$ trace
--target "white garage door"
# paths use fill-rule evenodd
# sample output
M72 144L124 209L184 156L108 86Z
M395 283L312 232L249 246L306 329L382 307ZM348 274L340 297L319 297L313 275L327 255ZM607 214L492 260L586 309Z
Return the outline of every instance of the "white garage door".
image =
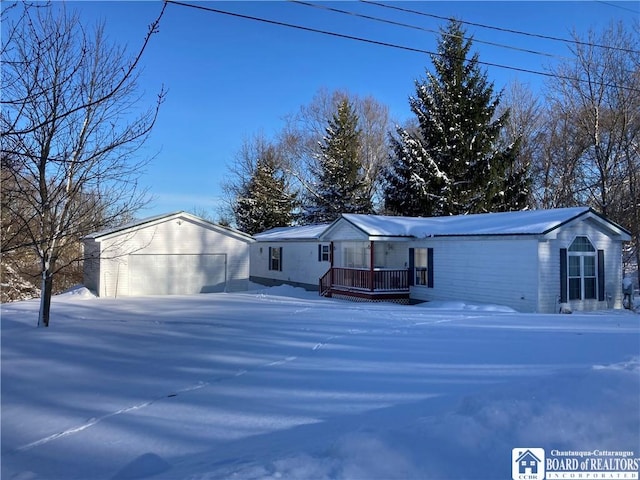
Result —
M135 254L129 256L129 292L130 296L149 295L171 295L205 293L224 291L226 280L226 254L205 254L155 255Z

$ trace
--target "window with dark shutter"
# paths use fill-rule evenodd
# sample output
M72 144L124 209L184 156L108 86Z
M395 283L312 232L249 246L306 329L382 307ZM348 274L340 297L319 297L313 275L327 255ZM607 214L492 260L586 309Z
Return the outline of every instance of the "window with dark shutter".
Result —
M330 245L326 245L320 244L318 246L318 261L321 262L329 262L330 260Z
M560 251L560 303L566 303L568 299L567 288L567 248L561 248Z
M600 288L604 288L604 265L600 265L600 255L596 250L590 240L585 236L577 236L567 250L562 248L566 253L566 264L565 268L568 287L568 300L593 300L601 298L604 299L604 290L600 293ZM561 272L562 270L562 257L561 259ZM603 278L599 282L599 276Z
M409 248L409 264L408 262L409 270L409 285L414 287L415 283L415 249L413 248Z
M282 271L282 247L269 247L269 270L274 271Z
M410 279L412 285L421 286L425 286L429 288L433 288L433 248L413 248L409 250L410 259L409 257Z
M598 268L598 301L605 301L605 273L604 254L604 250L597 250Z

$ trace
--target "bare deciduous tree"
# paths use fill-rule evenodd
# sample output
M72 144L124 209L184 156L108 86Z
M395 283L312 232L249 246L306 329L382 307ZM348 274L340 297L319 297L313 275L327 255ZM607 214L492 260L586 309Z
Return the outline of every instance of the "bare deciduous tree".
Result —
M0 120L2 136L3 175L9 190L3 197L3 217L9 216L14 226L2 246L3 253L20 249L31 249L37 257L41 274L41 303L38 326L48 326L54 276L66 263L79 260L78 239L83 235L128 220L147 200L146 192L139 188L138 180L148 159L136 159L154 124L164 96L163 90L152 107L136 114L141 97L137 89L138 74L136 67L150 38L157 30L164 8L149 28L141 49L135 57L129 58L124 48L110 42L106 37L104 24L87 31L76 14L67 12L64 6L33 9L25 4L24 14L10 28L13 33L2 46L2 109Z
M258 133L244 140L239 150L236 154L233 162L227 164L228 173L221 183L221 188L223 195L223 199L222 206L217 213L220 218L231 220L235 225L235 216L234 212L237 200L243 193L244 188L250 181L257 169L258 160L271 145L269 141L263 133Z
M246 139L236 157L236 161L228 167L231 175L227 176L222 184L222 188L225 198L225 210L221 212L221 216L231 219L237 228L246 233L254 234L276 227L289 226L294 222L298 203L296 191L291 188L291 175L287 173L288 165L283 155L281 146L270 142L260 133L249 139Z
M533 200L536 208L555 208L587 204L588 200L583 188L581 179L583 175L581 159L586 147L584 142L576 132L576 127L572 120L572 116L562 103L550 100L541 118L544 127L537 137L536 150L532 167L534 185L533 194Z
M556 122L564 122L567 129L558 140L565 151L572 150L573 154L565 155L565 171L570 170L577 172L575 183L578 200L591 206L632 231L636 262L640 263L640 208L639 186L640 157L637 146L640 139L640 37L637 30L631 33L622 23L612 24L601 32L590 31L585 39L575 35L577 41L572 49L573 59L559 65L555 72L559 75L550 86L550 101L556 110L549 110Z
M316 160L320 152L320 144L326 133L327 121L332 118L341 102L347 100L352 104L359 119L358 127L361 131L361 160L365 179L368 183L370 197L375 205L380 203L380 191L381 170L388 161L388 153L387 136L390 129L390 121L388 108L369 96L363 98L340 90L330 92L326 89L320 89L308 105L301 106L300 110L286 119L286 123L279 142L290 160L291 173L297 179L304 194L311 197L315 195L313 172Z

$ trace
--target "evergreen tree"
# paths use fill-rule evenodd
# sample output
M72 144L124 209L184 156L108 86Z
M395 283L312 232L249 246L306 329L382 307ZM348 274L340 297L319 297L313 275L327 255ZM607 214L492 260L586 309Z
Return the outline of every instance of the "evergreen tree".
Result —
M305 222L310 223L321 223L333 221L342 213L372 213L372 203L368 184L364 177L361 153L361 133L358 127L358 117L349 101L345 99L339 105L337 111L329 121L326 130L326 134L320 144L320 151L313 173L316 181L314 190L309 196L305 211Z
M241 193L237 197L233 209L237 227L242 231L252 235L276 227L289 226L293 223L295 210L297 206L297 195L290 190L287 178L282 171L276 150L268 145L257 160L254 172L249 180L242 186Z
M431 216L442 209L443 194L449 181L445 173L440 170L433 158L425 148L419 133L409 131L398 126L397 131L397 137L391 136L390 141L392 151L390 164L384 174L385 178L385 210L389 213L410 216ZM439 191L440 195L434 195L432 191Z
M438 54L431 57L435 72L427 72L426 81L416 81L416 95L410 98L410 108L417 118L418 126L416 133L399 127L391 140L392 150L389 167L385 173L385 207L391 213L413 216L431 216L464 214L519 209L525 206L527 182L523 172L515 167L519 146L518 142L505 146L500 145L500 132L508 116L508 111L496 117L499 97L494 94L494 88L478 65L478 53L467 59L473 40L465 38L465 32L460 21L451 20L442 34L438 47Z

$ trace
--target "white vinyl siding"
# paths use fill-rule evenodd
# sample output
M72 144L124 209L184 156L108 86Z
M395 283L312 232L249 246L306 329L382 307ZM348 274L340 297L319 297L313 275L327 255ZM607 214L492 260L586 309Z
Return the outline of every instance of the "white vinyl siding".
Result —
M433 301L438 300L459 300L510 306L516 310L524 312L534 312L537 308L537 288L538 274L537 251L538 239L524 236L507 237L444 237L412 242L415 249L434 247L433 269L435 280L433 289L418 285L411 287L411 297L417 300Z
M317 290L320 277L329 270L329 262L318 261L318 240L309 241L299 240L297 241L258 241L252 244L250 250L250 265L251 273L250 277L252 282L268 286L275 285L288 284L311 290ZM281 265L282 270L270 270L270 250L282 248L283 256Z
M560 290L560 248L568 249L577 237L586 237L592 245L595 251L604 250L604 291L605 297L604 301L599 301L597 289L594 298L568 300L569 306L572 310L580 310L585 311L609 308L622 308L622 245L620 241L616 241L598 225L592 222L576 221L562 227L554 237L545 242L540 242L540 261L541 267L539 299L541 307L539 312L550 313L559 312ZM595 260L597 267L597 256Z
M343 221L331 226L321 237L322 240L333 239L343 241L356 240L365 241L368 239L368 235L348 222Z
M181 293L195 293L213 291L247 291L249 279L249 244L253 242L249 237L204 221L187 214L174 214L150 223L132 227L122 231L96 238L95 243L99 244L99 278L96 290L100 296L105 297ZM92 241L84 241L90 245Z

